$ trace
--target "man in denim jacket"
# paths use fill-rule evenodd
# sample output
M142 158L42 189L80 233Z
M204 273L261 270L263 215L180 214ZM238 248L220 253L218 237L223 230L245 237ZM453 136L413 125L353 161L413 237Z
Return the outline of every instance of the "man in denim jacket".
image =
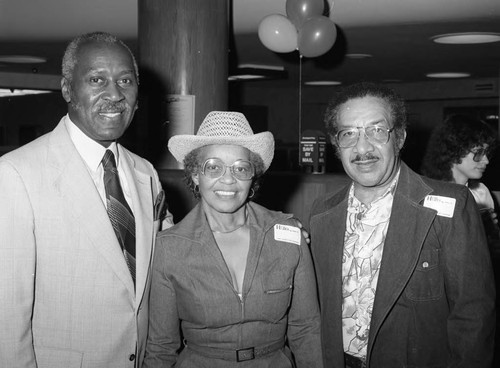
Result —
M311 211L310 226L313 257L317 273L322 321L323 354L326 367L366 367L379 368L402 367L490 367L493 354L495 315L495 291L491 265L483 227L473 198L465 187L432 180L418 175L401 162L399 154L406 137L406 109L403 101L389 89L368 83L361 83L346 88L329 106L325 119L332 142L352 183L337 192L316 200Z

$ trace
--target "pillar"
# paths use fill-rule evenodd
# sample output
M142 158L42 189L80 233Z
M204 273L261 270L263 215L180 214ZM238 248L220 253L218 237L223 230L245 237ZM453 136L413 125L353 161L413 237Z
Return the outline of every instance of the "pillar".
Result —
M139 122L141 131L148 130L147 138L143 145L144 154L153 161L158 169L171 169L180 167L167 150L166 143L171 136L178 134L195 134L203 119L210 110L227 110L228 90L228 25L229 7L228 0L138 0L138 58L140 73L140 93Z

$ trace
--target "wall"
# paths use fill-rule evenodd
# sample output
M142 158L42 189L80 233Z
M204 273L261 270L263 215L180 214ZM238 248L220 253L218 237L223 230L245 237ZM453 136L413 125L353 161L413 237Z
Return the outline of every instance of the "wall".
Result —
M233 98L231 107L236 108L248 105L267 106L268 110L267 123L269 129L277 133L278 139L286 143L296 142L299 132L299 123L304 129L323 129L323 114L331 97L339 87L310 87L304 86L300 92L299 87L291 88L268 81L248 83L237 87L236 91L239 95L239 99ZM489 79L466 79L463 80L428 82L401 84L386 84L390 87L395 89L409 103L409 113L419 117L419 123L426 129L431 128L437 122L441 121L443 108L449 106L469 106L492 105L498 107L498 100L499 94L497 81ZM301 102L301 120L299 116L299 106ZM302 95L299 101L299 91ZM489 89L482 89L485 85Z
M276 158L270 171L266 177L260 195L256 201L272 209L293 213L305 223L308 219L310 207L315 198L324 193L336 190L349 181L335 157L330 146L327 150L327 175L313 175L301 174L297 162L297 155L300 123L302 130L311 129L323 130L322 115L335 88L305 88L302 92L302 105L299 106L299 96L298 89L280 88L267 83L249 83L238 87L238 100L233 99L230 108L243 111L247 114L256 131L270 130L274 133L277 141ZM477 89L477 85L486 86L490 81L467 81L446 83L432 82L409 85L391 85L408 100L410 125L406 147L403 153L405 159L414 169L418 169L418 162L425 147L425 138L435 124L442 120L444 111L451 108L474 108L493 107L498 115L498 88L495 83L490 90ZM52 94L0 99L0 133L0 144L10 149L52 129L67 110L59 91ZM160 177L165 186L170 208L177 222L197 203L184 186L182 170L160 170ZM500 186L497 182L500 178L498 165L500 159L491 162L485 176L485 183L493 190L500 191ZM126 145L137 151L134 140L140 139L141 125L136 122L129 130ZM302 119L299 123L298 115L300 106ZM296 170L284 170L289 166Z
M14 148L24 144L53 129L66 112L66 104L59 91L54 93L9 97L4 97L0 98L0 155Z
M498 116L499 94L498 81L490 79L460 79L455 80L400 84L387 84L398 92L408 103L409 120L408 135L404 150L402 154L408 165L418 172L425 148L425 144L433 127L442 120L446 111L457 109L465 109L473 111L494 111L497 117L494 123L498 129ZM301 130L314 129L324 131L323 116L329 100L338 87L303 87L300 92L298 86L294 88L281 87L273 82L246 83L237 87L238 98L233 97L229 108L244 111L247 105L267 107L267 116L260 116L260 126L265 126L275 135L278 155L292 157L288 161L298 160L296 154ZM496 179L494 173L500 159L495 156L485 177L496 189L500 189L500 178ZM327 168L327 172L342 172L341 166L333 162L337 160L330 153ZM299 169L291 161L288 168ZM288 169L281 167L274 167L278 169Z
M230 84L230 109L242 111L246 114L256 131L269 130L274 133L276 141L276 153L271 171L301 171L298 162L299 142L300 132L308 129L323 130L323 114L332 95L337 87L304 87L300 92L298 86L292 88L280 86L281 83L269 82L250 82L243 84ZM408 136L403 153L403 157L410 167L418 171L427 139L433 126L442 120L445 112L451 109L465 109L493 111L498 115L499 94L497 81L489 79L465 79L449 81L434 81L406 84L389 84L407 100L409 107L409 121ZM39 95L6 99L0 97L0 154L52 129L66 111L65 103L58 91L48 95ZM123 140L126 145L138 153L144 155L146 147L143 122L137 120L128 130ZM495 156L484 176L485 183L495 190L500 190L500 175L495 174L500 171L500 158ZM326 171L330 173L343 173L343 169L328 144ZM38 85L39 88L54 88L54 82ZM145 156L154 162L154 157ZM139 104L144 108L148 104Z

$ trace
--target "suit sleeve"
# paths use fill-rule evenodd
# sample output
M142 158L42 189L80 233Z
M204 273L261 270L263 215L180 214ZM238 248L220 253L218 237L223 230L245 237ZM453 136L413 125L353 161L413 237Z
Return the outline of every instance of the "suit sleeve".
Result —
M34 216L28 193L23 180L15 168L6 161L0 160L0 301L0 325L2 329L0 336L0 358L2 366L19 368L36 367L31 325L31 321L34 302L34 285L36 274L36 242L34 234Z
M157 247L154 257L151 290L149 306L149 332L146 347L146 353L144 361L143 368L163 368L174 367L176 363L178 354L177 353L181 346L180 324L177 308L176 293L171 281L166 275L165 268L165 261L167 256L166 247L162 244L169 238L163 237L157 238Z
M449 366L456 367L490 367L493 358L495 325L495 288L490 256L487 245L484 231L479 214L472 195L464 188L465 200L457 200L457 209L443 245L445 253L445 282L450 311L448 319L448 334L452 360Z
M317 294L317 289L315 276L311 257L309 249L303 238L300 247L300 259L295 273L294 280L292 300L288 318L288 322L287 337L298 368L318 368L323 367L322 359L320 329L320 318Z

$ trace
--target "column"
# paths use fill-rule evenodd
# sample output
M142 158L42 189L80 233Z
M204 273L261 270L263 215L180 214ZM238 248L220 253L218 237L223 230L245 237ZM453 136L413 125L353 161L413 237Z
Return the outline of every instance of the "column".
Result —
M226 110L228 97L228 43L229 5L227 0L138 0L138 41L141 97L138 115L142 139L147 138L139 145L146 156L152 160L158 169L180 168L168 151L166 145L169 138L177 134L194 134L208 112L214 110Z

